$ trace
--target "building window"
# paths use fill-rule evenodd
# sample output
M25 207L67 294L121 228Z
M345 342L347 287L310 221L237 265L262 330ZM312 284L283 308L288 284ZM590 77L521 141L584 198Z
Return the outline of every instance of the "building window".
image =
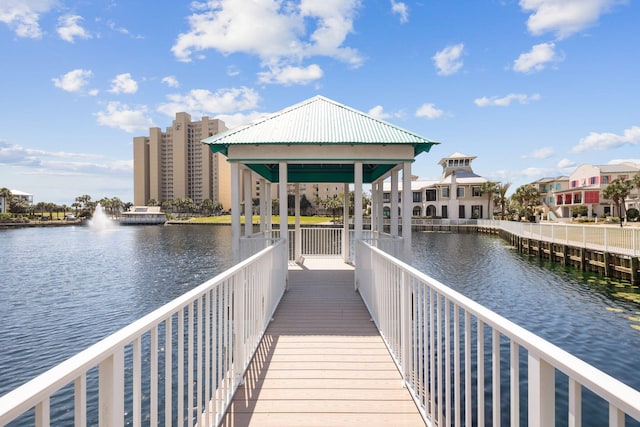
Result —
M444 198L448 198L449 196L449 187L443 187L442 190L442 197Z
M602 184L609 184L610 182L610 176L604 176L600 177L602 178Z
M597 177L590 177L589 180L589 184L592 185L597 184Z
M385 193L387 192L383 193L383 201L385 202L389 202L390 200L390 193Z
M421 216L421 208L418 206L417 206L413 208L413 216Z
M473 205L471 208L471 214L473 219L481 219L482 217L482 205Z
M479 186L473 186L472 189L472 196L475 197L480 197L481 195L481 190Z
M465 191L464 192L464 187L457 187L456 192L457 197L460 198L464 197Z
M436 199L436 191L432 189L428 190L426 190L426 201L435 201Z
M445 205L441 207L441 217L446 219L447 217L448 219L448 206Z
M413 202L421 202L422 200L422 193L420 192L413 192Z
M460 205L459 208L459 213L458 217L461 219L465 218L465 207L464 205Z

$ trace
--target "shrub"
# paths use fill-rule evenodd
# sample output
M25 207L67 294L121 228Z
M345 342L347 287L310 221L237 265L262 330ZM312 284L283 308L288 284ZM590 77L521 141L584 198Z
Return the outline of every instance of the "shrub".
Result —
M634 208L629 208L626 212L626 214L627 220L632 221L636 221L640 215L640 211L638 209Z

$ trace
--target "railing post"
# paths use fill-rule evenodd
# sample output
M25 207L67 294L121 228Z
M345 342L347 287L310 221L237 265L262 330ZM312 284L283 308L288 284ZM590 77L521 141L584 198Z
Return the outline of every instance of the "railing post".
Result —
M245 361L245 347L246 343L244 331L245 305L245 289L247 288L248 274L248 269L252 267L246 267L234 281L233 298L233 332L234 340L233 344L234 358L233 366L234 372L234 380L235 384L243 384L243 369Z
M529 353L528 360L528 419L528 423L529 427L553 427L555 424L555 371L553 367L541 358L534 354Z
M121 348L116 351L99 365L99 426L117 427L124 426L124 350Z
M410 376L410 365L409 361L411 353L411 327L412 329L411 320L412 313L411 306L411 293L409 289L410 278L408 272L402 271L400 287L401 309L401 346L402 352L401 361L403 381L406 385L408 379Z

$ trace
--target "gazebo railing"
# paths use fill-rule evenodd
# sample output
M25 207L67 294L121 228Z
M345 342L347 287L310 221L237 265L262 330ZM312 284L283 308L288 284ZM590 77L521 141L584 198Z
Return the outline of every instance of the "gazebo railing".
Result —
M259 344L285 289L287 270L285 245L280 241L99 342L0 398L0 426L14 421L29 425L96 425L117 427L126 425L209 426L217 425L222 418Z
M362 241L357 241L356 286L428 425L446 426L525 425L532 427L553 427L558 419L565 418L567 426L582 426L583 405L600 408L599 413L608 413L609 427L625 426L625 417L640 421L640 393L592 366L380 250ZM583 390L589 390L588 402L584 400Z

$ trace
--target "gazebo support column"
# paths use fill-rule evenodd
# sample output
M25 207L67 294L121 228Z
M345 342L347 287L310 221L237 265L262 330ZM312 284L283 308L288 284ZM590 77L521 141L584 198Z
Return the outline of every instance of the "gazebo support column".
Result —
M288 168L286 162L279 162L279 200L280 230L280 238L283 239L288 240L288 194L287 190L288 186L288 182L287 178Z
M402 206L402 234L403 242L404 260L408 261L411 253L412 233L412 211L411 207L412 203L411 176L411 162L403 162L403 183Z
M295 236L294 240L295 242L295 253L294 257L295 261L301 263L303 262L302 255L302 240L300 222L300 184L296 182L294 186L295 196L295 232L294 230Z
M349 224L349 212L350 208L349 191L349 184L344 182L343 199L343 231L342 248L343 260L348 263L349 257L349 244L350 238L349 233L350 229Z
M355 162L354 165L354 238L354 247L356 242L362 239L363 235L363 212L362 197L363 173L362 162ZM354 264L357 264L357 251L354 251ZM358 288L358 281L354 280L356 291Z
M363 206L362 202L363 184L363 166L362 162L355 162L354 167L354 231L356 240L361 240L363 235Z
M267 204L266 189L266 181L263 177L259 179L260 197L260 217L259 221L260 225L260 231L264 238L264 235L267 230L266 225Z
M391 171L391 189L390 212L390 218L391 222L390 227L390 233L392 237L396 237L399 235L398 228L398 171L395 169Z
M230 164L231 174L231 196L232 230L232 251L234 262L238 262L241 260L240 253L240 238L241 234L240 215L240 168L238 163L234 162Z
M244 200L245 230L244 236L249 237L253 234L252 214L253 208L251 193L252 185L251 170L246 167L243 171Z
M264 192L265 192L265 201L266 205L265 212L265 230L269 233L268 237L272 237L271 230L272 232L272 217L273 213L272 196L272 183L269 181L266 185Z
M384 200L383 181L379 179L376 183L375 192L376 192L375 201L372 207L375 212L375 226L376 234L375 238L380 236L378 235L384 231ZM373 225L373 218L372 220L372 227Z

